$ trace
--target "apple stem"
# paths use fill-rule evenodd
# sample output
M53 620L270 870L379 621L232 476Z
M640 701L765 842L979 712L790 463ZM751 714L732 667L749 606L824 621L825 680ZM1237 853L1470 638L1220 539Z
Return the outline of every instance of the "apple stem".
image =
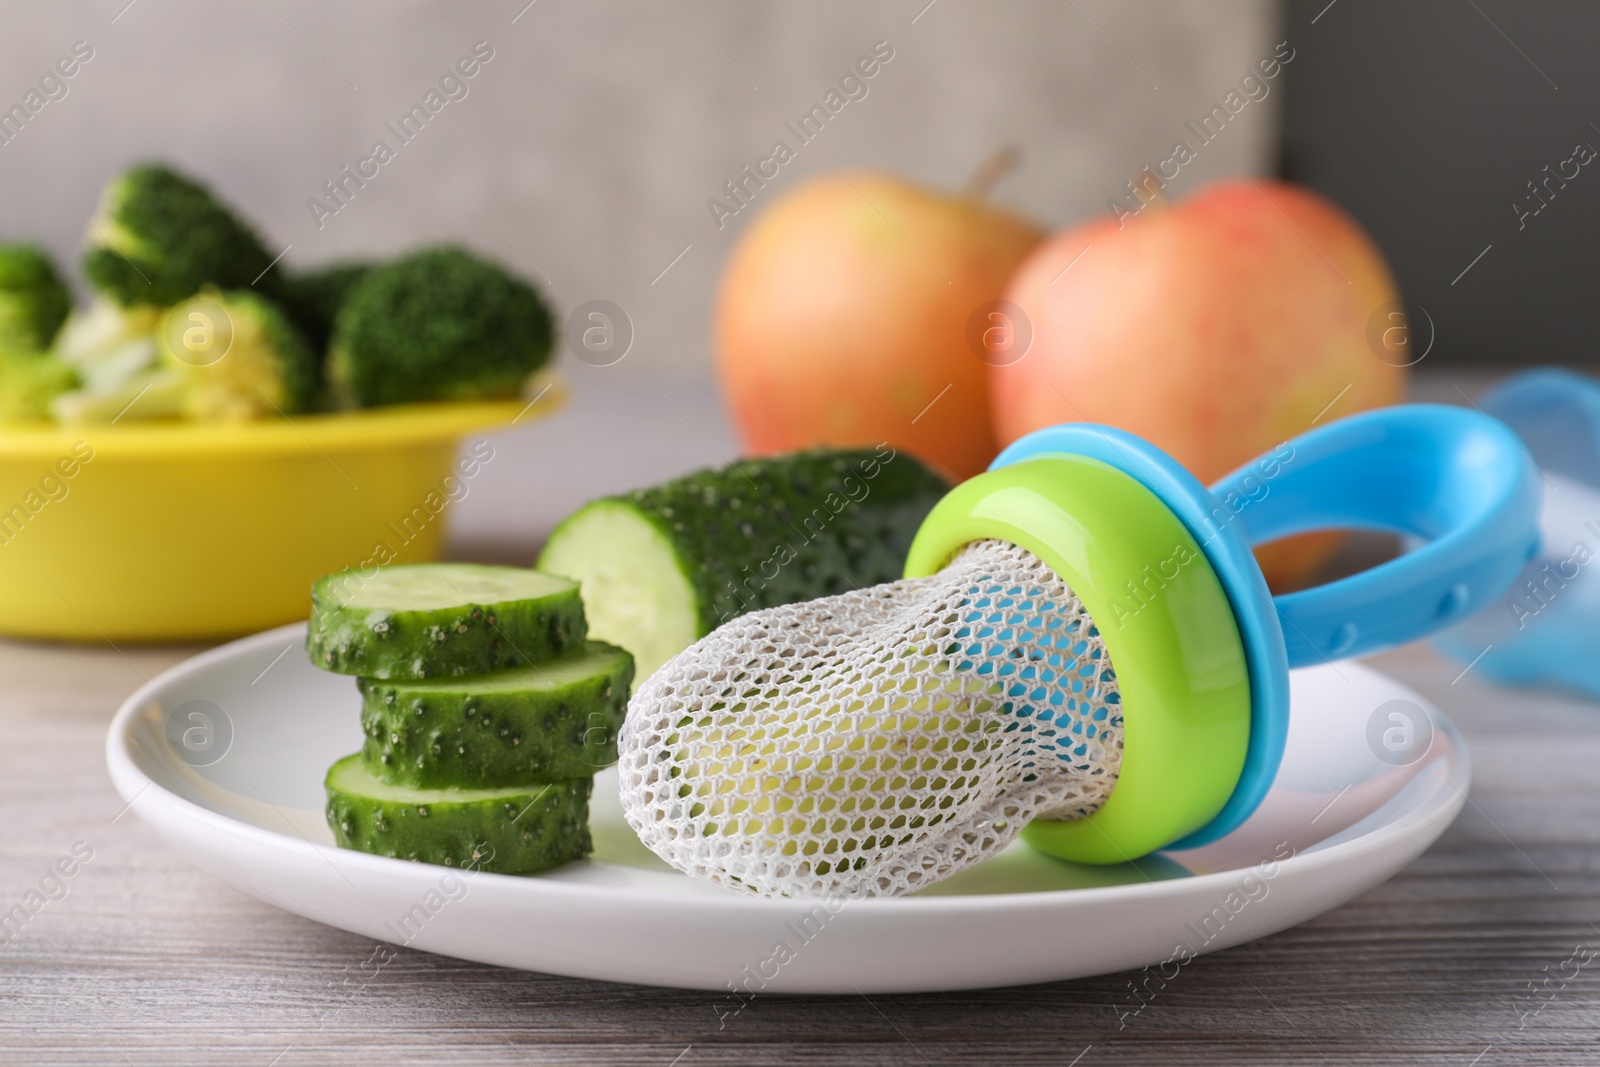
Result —
M1022 151L1015 144L1007 144L992 153L971 174L963 191L966 197L980 202L986 199L998 183L1018 167L1022 158Z

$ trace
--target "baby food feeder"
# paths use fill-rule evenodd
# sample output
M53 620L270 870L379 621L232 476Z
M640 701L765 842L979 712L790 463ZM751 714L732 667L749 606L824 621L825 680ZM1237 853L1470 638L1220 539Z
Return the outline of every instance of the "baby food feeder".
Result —
M1451 625L1502 593L1537 546L1538 477L1507 430L1493 419L1465 409L1419 405L1368 412L1307 433L1221 480L1210 492L1162 451L1129 433L1090 424L1059 425L1019 439L982 474L953 489L927 517L909 553L904 580L735 618L664 665L635 692L620 739L621 796L627 818L647 847L687 874L769 896L875 896L913 892L994 854L1019 835L1043 853L1083 863L1113 863L1215 840L1239 826L1265 797L1282 755L1288 723L1288 668L1377 651ZM1381 529L1419 538L1421 547L1358 575L1272 598L1248 545L1328 527Z

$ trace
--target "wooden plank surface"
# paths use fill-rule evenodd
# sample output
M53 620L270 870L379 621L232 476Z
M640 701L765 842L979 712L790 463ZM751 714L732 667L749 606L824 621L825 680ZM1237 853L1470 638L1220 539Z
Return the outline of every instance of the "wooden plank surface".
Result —
M263 905L189 866L137 820L109 785L101 750L109 717L131 689L196 649L71 647L0 642L0 912L43 886L54 896L0 951L0 1063L297 1065L313 1063L676 1064L1012 1064L1321 1063L1560 1064L1600 1062L1600 959L1600 801L1600 706L1550 692L1506 692L1417 646L1372 661L1444 708L1465 732L1476 764L1470 805L1438 844L1397 878L1327 915L1267 939L1197 959L1134 1017L1128 974L1006 990L914 996L759 998L720 1031L714 994L614 985L503 970L404 950L369 979L372 942ZM598 403L503 449L500 474L458 518L458 555L525 559L579 484L525 483L541 504L507 518L526 502L502 506L544 449L583 447L558 431L584 421L599 436L625 423L658 434L647 478L705 461L730 444L709 395L686 387L675 411L639 392L602 413ZM626 480L628 460L619 448L608 478ZM74 876L45 881L63 858Z

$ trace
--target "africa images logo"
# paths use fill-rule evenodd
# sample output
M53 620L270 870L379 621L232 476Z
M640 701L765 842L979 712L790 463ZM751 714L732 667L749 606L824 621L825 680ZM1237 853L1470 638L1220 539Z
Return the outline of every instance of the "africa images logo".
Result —
M470 55L461 56L438 80L437 86L430 86L419 102L414 103L394 121L385 123L385 129L395 142L392 146L386 138L374 142L368 154L358 159L353 169L347 164L331 179L323 183L325 198L308 197L307 206L318 229L324 229L327 219L348 207L360 190L379 175L381 168L397 158L399 150L417 138L430 121L442 112L449 103L464 100L470 92L469 82L496 56L493 47L484 39L472 45Z

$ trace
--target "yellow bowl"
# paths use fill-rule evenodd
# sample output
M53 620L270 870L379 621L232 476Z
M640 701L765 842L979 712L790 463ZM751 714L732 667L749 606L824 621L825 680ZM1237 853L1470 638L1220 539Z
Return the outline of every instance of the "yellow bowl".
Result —
M351 566L436 559L441 545L444 506L460 495L486 459L467 453L457 465L457 445L469 433L527 419L560 407L565 392L553 385L532 404L521 401L433 404L235 424L171 423L0 430L0 634L69 640L172 641L230 637L307 617L311 582L324 574Z

